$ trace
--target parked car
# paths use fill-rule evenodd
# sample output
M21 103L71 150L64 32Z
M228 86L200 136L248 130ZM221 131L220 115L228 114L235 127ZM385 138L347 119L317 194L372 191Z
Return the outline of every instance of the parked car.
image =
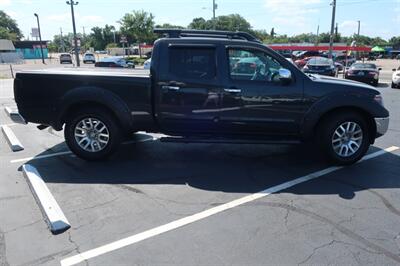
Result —
M392 83L391 87L394 88L400 88L400 67L398 67L396 71L396 69L393 69L392 79Z
M308 60L306 65L303 68L303 72L309 74L316 74L330 76L336 76L337 74L337 70L332 60L324 57L314 57L309 60Z
M295 65L300 69L302 69L312 57L305 57L307 58L299 59L294 61Z
M382 68L378 68L375 64L369 63L354 63L345 73L345 78L369 84L376 86L379 84L379 72Z
M84 64L89 63L94 63L96 62L94 54L90 53L85 53L83 57L83 62Z
M321 55L322 54L318 51L305 51L301 52L297 54L296 53L296 58L297 60L306 58L311 57L320 57Z
M135 68L135 67L134 63L130 62L125 59L121 57L109 57L101 59L95 63L95 67L103 67L122 68Z
M150 69L151 63L151 58L150 58L145 61L143 67L144 65L144 69Z
M339 55L334 58L334 61L339 63L343 65L343 66L347 66L349 67L356 62L356 61L355 57L351 56L343 55ZM346 62L347 60L347 64Z
M101 50L96 50L95 53L98 54L107 54L107 51Z
M67 145L77 156L86 160L101 160L114 153L123 139L136 131L160 132L170 136L159 139L164 142L189 143L254 143L258 144L277 143L316 143L308 140L315 140L327 157L337 164L351 164L361 159L375 139L386 133L389 121L389 112L385 109L380 92L365 84L320 76L306 75L291 63L248 33L238 32L156 29L155 33L166 36L155 42L151 75L147 73L122 70L116 72L72 69L25 70L17 73L14 83L14 96L21 116L27 122L42 124L41 129L51 125L55 130L63 130ZM257 59L257 66L235 68L231 61L243 63L248 57Z
M60 64L67 63L72 64L72 56L70 54L66 53L62 53L59 58Z
M344 66L340 63L338 62L334 62L334 65L338 73L339 72L344 70Z

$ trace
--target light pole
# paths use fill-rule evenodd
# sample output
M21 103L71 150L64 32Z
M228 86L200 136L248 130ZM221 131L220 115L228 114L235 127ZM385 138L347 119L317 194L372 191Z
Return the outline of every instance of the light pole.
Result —
M332 4L332 14L331 29L330 36L329 53L329 58L332 59L333 45L334 38L335 24L336 6L336 0L333 0Z
M216 5L215 0L213 0L213 28L215 31L216 27L215 12L217 8L217 3Z
M74 12L74 5L78 5L79 2L74 2L74 0L69 0L71 1L66 1L67 4L70 5L71 9L72 21L73 27L74 43L74 47L76 59L76 64L79 68L80 64L79 58L78 45L76 33L75 19Z
M41 51L42 63L45 64L43 49L42 44L41 32L40 27L39 17L37 13L34 13L34 15L37 19L38 31L39 35L40 47Z

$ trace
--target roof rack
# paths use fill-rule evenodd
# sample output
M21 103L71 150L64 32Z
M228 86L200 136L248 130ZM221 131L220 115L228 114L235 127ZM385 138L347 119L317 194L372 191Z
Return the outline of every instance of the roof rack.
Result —
M166 37L169 38L192 37L201 37L222 38L235 39L248 40L246 41L261 43L261 41L256 38L252 35L248 33L244 32L219 31L211 30L195 30L179 29L155 28L154 33L162 34Z

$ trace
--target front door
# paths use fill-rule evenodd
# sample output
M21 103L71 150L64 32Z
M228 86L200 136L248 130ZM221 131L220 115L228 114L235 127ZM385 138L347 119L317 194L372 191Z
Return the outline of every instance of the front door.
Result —
M288 83L282 82L279 75L279 70L283 68L288 69L293 69L290 62L283 61L264 51L254 48L242 48L228 47L226 53L229 72L227 86L224 87L222 93L222 103L220 115L221 124L226 132L243 134L278 135L288 135L297 134L299 130L299 125L304 113L303 96L303 85L301 81L296 79L294 72L292 70L292 81Z

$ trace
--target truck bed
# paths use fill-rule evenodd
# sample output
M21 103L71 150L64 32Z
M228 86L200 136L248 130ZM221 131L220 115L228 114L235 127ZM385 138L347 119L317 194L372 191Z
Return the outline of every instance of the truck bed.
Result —
M125 105L130 114L147 114L146 116L138 117L138 121L144 120L148 124L152 118L151 97L151 83L148 70L116 69L91 69L64 68L60 69L51 69L17 72L14 87L15 100L18 106L19 111L24 118L29 122L50 125L57 129L61 129L59 124L57 124L64 107L71 104L69 101L80 99L87 97L88 101L92 101L95 94L97 98L107 98L106 101L120 101L119 105ZM69 97L69 94L78 94L73 97Z

